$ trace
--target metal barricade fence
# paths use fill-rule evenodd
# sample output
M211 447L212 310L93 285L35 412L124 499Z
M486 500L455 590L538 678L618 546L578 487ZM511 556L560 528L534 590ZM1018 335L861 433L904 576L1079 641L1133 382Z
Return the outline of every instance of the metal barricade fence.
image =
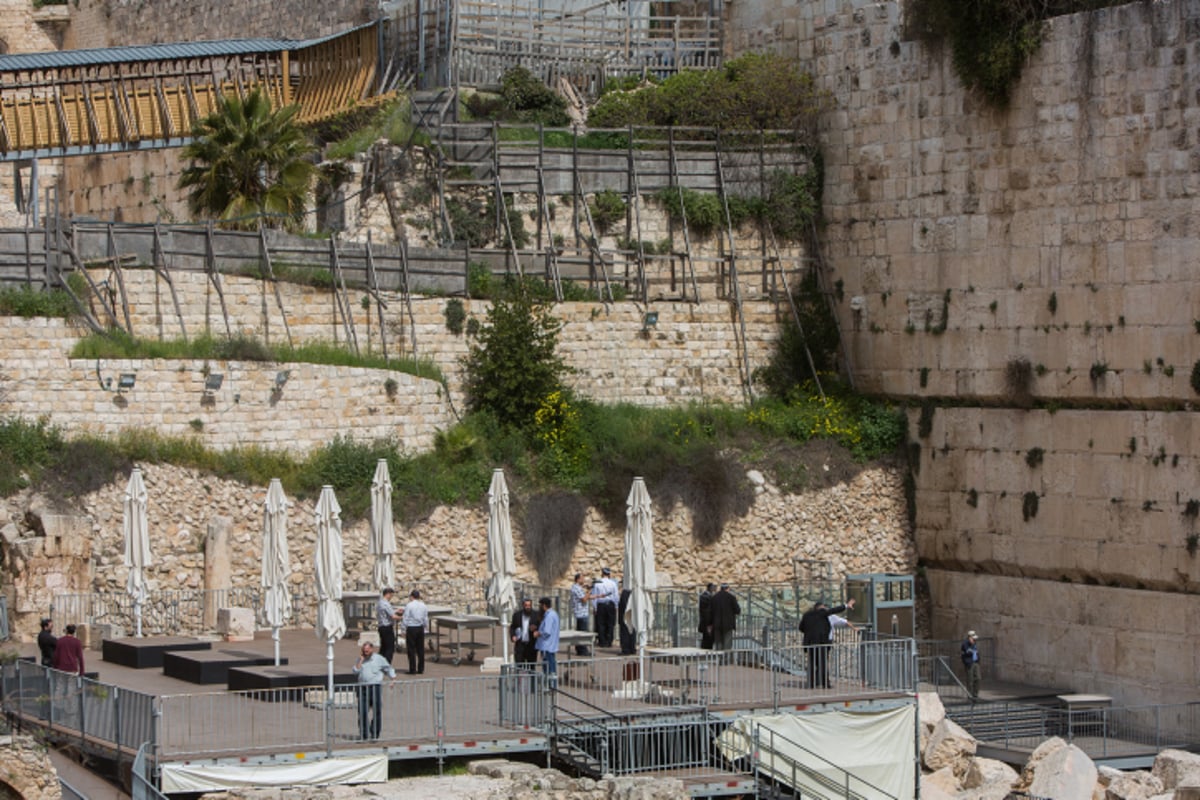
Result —
M157 748L159 754L170 758L226 754L247 754L274 752L281 748L324 749L328 740L324 689L303 687L295 688L217 693L166 695L162 697Z
M140 746L135 757L131 774L131 800L167 800L166 796L154 785L149 760L145 752L152 746L147 742Z
M0 673L4 702L8 709L28 719L41 720L72 738L87 739L90 748L103 741L111 744L113 757L120 763L123 751L132 749L133 745L152 740L153 728L154 696L45 667L31 661L19 660L3 666Z

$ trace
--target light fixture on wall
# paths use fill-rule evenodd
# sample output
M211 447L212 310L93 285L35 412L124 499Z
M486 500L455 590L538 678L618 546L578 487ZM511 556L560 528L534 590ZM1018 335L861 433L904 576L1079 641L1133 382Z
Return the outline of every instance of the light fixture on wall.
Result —
M642 331L648 333L651 328L655 328L658 322L659 316L658 312L654 311L649 311L644 314Z
M210 373L205 379L204 389L206 393L213 393L221 389L223 382L223 373Z
M132 390L134 388L136 381L136 373L121 373L118 378L117 389L118 393L128 390Z
M290 379L291 371L289 370L282 370L277 372L274 383L274 387L276 391L281 391Z

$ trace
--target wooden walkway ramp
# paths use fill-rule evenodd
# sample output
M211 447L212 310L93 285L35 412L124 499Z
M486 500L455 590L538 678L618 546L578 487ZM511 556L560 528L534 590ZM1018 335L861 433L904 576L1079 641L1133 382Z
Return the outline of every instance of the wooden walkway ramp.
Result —
M373 23L314 40L242 39L50 52L0 56L0 161L180 146L188 142L193 124L214 111L221 97L264 88L276 105L299 104L301 122L318 121L387 95L396 80L380 54L378 23Z

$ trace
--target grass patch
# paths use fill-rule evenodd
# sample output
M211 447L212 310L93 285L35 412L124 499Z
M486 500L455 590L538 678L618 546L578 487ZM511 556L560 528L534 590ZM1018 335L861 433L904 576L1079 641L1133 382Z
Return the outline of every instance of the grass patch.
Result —
M202 336L189 340L178 339L166 340L139 339L119 331L102 334L93 334L79 340L71 352L71 358L92 359L125 359L230 360L275 363L308 363L335 366L360 367L396 371L438 381L444 384L444 376L434 362L409 358L386 359L380 354L355 354L342 345L329 342L312 342L293 347L266 344L256 338L244 336L222 337Z
M327 135L339 135L338 139L327 146L325 153L325 159L347 159L364 152L376 141L384 139L393 144L406 144L413 132L408 98L405 97L383 105L360 127L356 127L356 123L362 122L353 116L347 117L344 131L332 130Z
M68 318L76 314L76 308L69 294L61 289L46 291L25 287L0 289L0 316L12 316L25 318L40 317L55 317Z
M836 479L847 481L865 460L894 452L903 437L903 420L895 410L853 395L831 396L825 401L800 395L789 401L766 401L746 410L723 405L658 409L578 403L581 451L588 455L578 471L547 470L542 462L555 456L536 435L503 426L489 413L468 414L460 424L439 434L432 452L408 456L394 440L358 442L342 437L302 458L260 448L208 450L197 436L167 437L148 429L131 430L112 438L88 437L66 440L61 431L44 420L0 419L0 495L34 486L68 502L126 477L133 464L169 463L255 486L265 486L273 476L280 478L290 497L315 499L325 483L335 487L346 519L363 518L369 511L371 481L378 458L387 459L393 479L396 519L407 526L425 517L437 506L476 505L486 493L494 466L504 466L514 491L514 523L537 536L537 550L548 557L538 570L549 574L563 568L579 534L578 511L584 502L599 508L618 529L625 524L625 503L633 476L644 476L660 510L682 503L692 511L694 540L701 544L719 539L729 521L750 511L754 495L744 473L751 467L763 469L776 484L787 489L804 488L806 471L823 474L820 464L831 464L831 450L841 452ZM797 444L826 443L807 458Z

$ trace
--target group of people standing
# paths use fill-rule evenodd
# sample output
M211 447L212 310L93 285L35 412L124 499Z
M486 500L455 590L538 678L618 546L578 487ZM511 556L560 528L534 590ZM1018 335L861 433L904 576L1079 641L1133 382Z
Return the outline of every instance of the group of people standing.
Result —
M803 614L799 623L807 664L807 680L809 688L830 688L829 671L829 652L832 647L834 629L838 627L856 628L850 621L841 615L848 610L853 610L855 602L852 598L844 605L830 607L823 601L819 601L808 611ZM733 649L737 618L741 613L740 604L726 582L719 586L709 582L698 598L698 632L701 636L700 647L709 650L727 651Z
M360 646L360 654L353 668L358 684L358 710L360 735L363 740L379 738L382 725L382 685L385 675L394 683L397 674L391 663L396 649L396 625L403 627L405 635L405 648L408 659L408 675L419 675L425 672L425 636L429 622L428 608L422 600L420 591L415 589L410 593L409 600L400 610L391 603L396 592L391 587L382 589L376 605L377 629L380 641L378 652L372 641L363 641Z
M553 678L557 673L557 653L560 635L560 618L549 597L541 597L538 606L535 610L531 598L522 598L521 606L512 616L509 627L509 635L514 647L514 664L531 665L536 663L540 654L545 673Z
M64 636L56 637L53 632L53 621L47 617L40 621L40 629L37 639L42 666L81 676L85 674L84 658L82 643L75 635L77 630L75 624L66 625Z

